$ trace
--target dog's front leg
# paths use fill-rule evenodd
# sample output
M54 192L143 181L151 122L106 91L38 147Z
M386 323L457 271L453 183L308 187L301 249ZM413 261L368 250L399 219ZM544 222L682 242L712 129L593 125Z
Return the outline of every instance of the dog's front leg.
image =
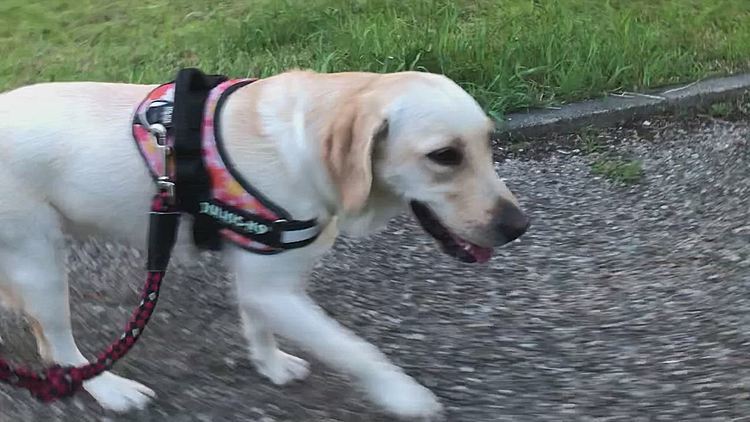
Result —
M305 378L309 373L309 365L305 360L284 352L279 349L275 340L274 335L267 325L263 317L254 306L242 303L240 307L240 314L244 333L249 343L250 355L251 360L260 374L266 377L279 386L291 381Z
M394 414L406 417L434 417L440 414L441 406L433 394L389 361L383 353L326 315L304 292L305 278L313 262L303 249L272 256L257 256L239 252L234 261L237 277L238 297L247 335L250 342L251 355L261 373L276 381L275 377L282 379L294 379L289 374L299 373L300 362L298 358L293 357L278 350L272 333L276 333L313 353L315 357L331 367L351 375L360 383L372 400Z

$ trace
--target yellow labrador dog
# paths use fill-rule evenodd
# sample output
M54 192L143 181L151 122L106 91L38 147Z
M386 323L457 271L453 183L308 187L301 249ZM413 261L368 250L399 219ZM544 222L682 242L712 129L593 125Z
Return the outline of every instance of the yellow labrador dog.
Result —
M277 385L306 377L308 363L277 348L275 334L295 342L321 361L352 376L375 403L397 416L433 418L442 412L437 397L389 361L383 353L328 317L304 292L306 278L315 263L332 245L337 234L363 235L372 232L409 207L445 252L465 262L487 261L492 249L524 234L530 222L494 169L489 138L494 125L473 98L448 78L435 74L411 72L388 74L355 73L321 74L305 71L291 71L244 86L229 96L221 112L222 134L227 152L238 170L259 191L300 220L317 218L325 228L321 236L308 246L273 255L254 254L230 245L222 251L234 272L239 308L251 359L258 371ZM48 362L78 365L86 362L72 337L65 267L64 233L80 236L103 235L139 246L145 245L149 204L154 191L153 181L131 137L134 108L155 86L86 82L36 84L0 94L0 294L6 303L23 310L32 322L41 356ZM144 407L155 394L150 388L108 372L83 385L104 408L120 411ZM192 243L183 232L180 243Z

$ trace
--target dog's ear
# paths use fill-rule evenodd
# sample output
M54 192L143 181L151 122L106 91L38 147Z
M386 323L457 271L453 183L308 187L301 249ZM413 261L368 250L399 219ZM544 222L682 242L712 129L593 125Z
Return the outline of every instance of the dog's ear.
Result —
M383 115L382 110L374 110L370 107L360 104L349 104L334 118L331 128L323 142L324 160L332 180L337 190L341 207L345 213L352 214L362 210L366 203L371 190L373 179L373 167L372 160L374 144L388 135L388 121Z

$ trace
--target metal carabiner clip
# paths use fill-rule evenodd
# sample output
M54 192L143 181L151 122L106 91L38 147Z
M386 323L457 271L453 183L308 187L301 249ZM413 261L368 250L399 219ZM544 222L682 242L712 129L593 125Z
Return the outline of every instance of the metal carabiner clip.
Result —
M173 201L175 196L175 187L174 183L169 176L169 159L172 153L172 149L170 145L167 144L167 130L163 124L156 123L151 125L147 126L149 132L153 134L156 139L157 147L161 153L161 158L163 166L163 170L162 174L158 175L157 182L156 181L159 191L166 194L170 201Z

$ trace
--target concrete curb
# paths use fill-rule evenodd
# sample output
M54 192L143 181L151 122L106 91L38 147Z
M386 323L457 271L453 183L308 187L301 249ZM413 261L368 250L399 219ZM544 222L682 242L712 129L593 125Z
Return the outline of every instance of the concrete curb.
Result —
M658 91L646 93L627 93L621 96L611 95L605 98L570 104L554 110L543 109L508 115L504 121L499 123L496 135L498 139L518 139L539 137L551 132L562 133L570 133L585 127L603 127L627 122L649 115L703 107L716 102L734 99L750 92L750 73L705 80L681 86L665 88Z

